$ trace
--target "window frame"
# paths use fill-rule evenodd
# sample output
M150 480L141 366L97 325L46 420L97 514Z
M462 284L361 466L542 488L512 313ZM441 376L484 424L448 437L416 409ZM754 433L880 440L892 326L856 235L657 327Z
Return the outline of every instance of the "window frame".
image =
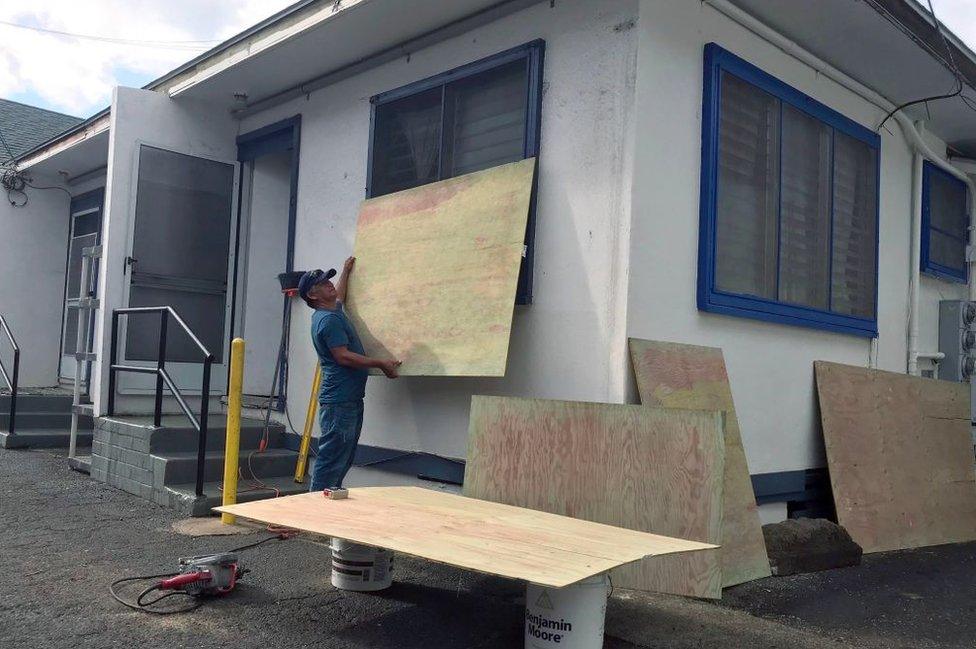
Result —
M376 116L377 108L385 104L402 99L439 87L444 88L447 84L475 76L523 59L527 67L526 124L523 149L523 159L535 157L537 172L534 176L525 239L525 249L516 299L516 304L532 304L535 232L537 205L538 161L540 150L545 40L537 39L435 75L370 97L370 114L365 198L372 198ZM439 158L443 153L439 150Z
M967 184L928 160L923 160L923 167L920 244L921 248L920 263L920 272L950 282L968 284L968 262L964 259L963 270L939 264L930 259L930 238L932 229L952 238L963 241L968 257L969 241L968 223L965 236L960 239L957 235L935 227L931 223L930 185L933 173L962 186L966 194L967 222L968 220L968 205L973 198L969 194L969 189Z
M881 152L879 135L733 54L715 43L708 43L704 49L702 132L697 303L701 311L868 337L877 337L878 289L878 275L880 251L880 184ZM718 161L721 75L724 71L752 85L833 128L871 147L876 153L875 260L873 317L869 318L845 314L753 296L719 291L715 282L717 228ZM830 255L832 269L833 247L833 203L831 198ZM827 273L832 282L832 271Z

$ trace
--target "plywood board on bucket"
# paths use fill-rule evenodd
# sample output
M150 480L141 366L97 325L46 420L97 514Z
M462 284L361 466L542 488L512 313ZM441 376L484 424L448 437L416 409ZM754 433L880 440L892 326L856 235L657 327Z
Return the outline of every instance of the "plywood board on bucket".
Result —
M414 487L351 488L347 499L330 501L317 492L214 508L245 519L277 525L405 553L456 566L551 587L563 587L618 566L650 556L675 553L714 551L711 545L645 533Z
M685 410L719 410L725 414L725 461L723 489L723 522L720 552L724 586L726 587L769 576L771 572L742 439L722 350L718 348L636 339L628 340L641 403L645 405Z
M361 206L355 244L356 270L350 275L347 308L369 356L401 359L400 375L479 376L501 376L505 374L516 291L524 244L535 162L533 158L367 200Z
M714 412L687 412L623 405L476 396L472 398L464 493L470 496L606 524L716 544L720 538L723 449L721 413ZM701 597L721 597L721 574L717 552L713 550L692 555L656 558L614 572L614 584L621 587Z
M976 479L969 417L969 385L923 378L820 361L814 364L829 471L838 520L867 553L976 540Z

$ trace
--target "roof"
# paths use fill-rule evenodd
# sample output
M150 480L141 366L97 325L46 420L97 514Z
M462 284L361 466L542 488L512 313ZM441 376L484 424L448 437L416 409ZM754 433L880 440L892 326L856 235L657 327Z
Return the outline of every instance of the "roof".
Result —
M16 157L51 139L82 122L80 118L9 100L0 99L0 131L7 148L0 148L0 159L5 159L10 156Z

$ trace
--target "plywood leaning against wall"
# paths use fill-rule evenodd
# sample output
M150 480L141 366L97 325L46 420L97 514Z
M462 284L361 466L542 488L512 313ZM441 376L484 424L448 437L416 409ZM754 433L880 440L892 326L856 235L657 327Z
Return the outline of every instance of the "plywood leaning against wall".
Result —
M347 308L369 356L401 359L400 375L501 376L505 374L518 277L522 258L535 164L532 158L364 201L360 210L355 245L356 267L349 280Z
M330 500L315 492L215 508L249 520L287 527L397 551L460 567L553 587L562 587L629 562L656 555L702 551L715 552L710 545L618 528L414 487L350 488L348 499Z
M718 348L636 339L629 339L629 346L640 398L643 405L686 410L718 410L725 413L725 460L723 498L723 522L720 552L724 587L730 586L769 576L771 572L728 376L722 350Z
M970 427L969 384L928 379L819 361L814 364L829 471L838 520L867 553L976 540L976 477Z
M476 396L472 399L464 495L636 530L716 544L720 536L723 457L722 415L716 412L686 412L625 405ZM717 551L710 550L692 554L656 558L616 570L613 577L615 586L691 596L717 598L721 596L721 573Z

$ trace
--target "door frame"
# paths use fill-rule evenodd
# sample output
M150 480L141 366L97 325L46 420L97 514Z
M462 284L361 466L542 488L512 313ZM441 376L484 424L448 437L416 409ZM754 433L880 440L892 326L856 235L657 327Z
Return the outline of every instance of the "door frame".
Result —
M71 246L75 233L75 218L82 212L89 214L93 210L99 213L98 227L96 231L96 245L101 245L104 222L104 210L105 186L70 197L68 216L69 226L66 249L65 279L62 300L61 327L59 343L57 380L58 384L74 384L73 371L71 376L63 376L65 355L64 350L64 339L67 323L69 300L77 300L77 297L69 296L67 292L70 281L70 256ZM94 341L95 313L91 311L88 329L88 344L90 348ZM97 269L92 275L94 285L93 290L96 297L99 291ZM91 365L89 363L84 381L86 387L90 385L91 375Z
M230 239L228 249L228 293L230 292L237 263L237 228L234 222L239 214L240 162L215 156L186 151L179 147L137 138L134 142L134 159L131 163L132 172L128 196L129 203L124 254L128 257L133 253L141 153L143 146L159 149L168 152L220 163L232 166L233 186L231 190L230 223ZM156 377L145 374L123 373L118 377L118 394L139 395L153 394L156 390ZM119 359L127 364L153 366L153 361L126 360L127 325L130 315L119 319L118 331ZM229 373L229 357L233 311L232 300L226 300L224 336L227 340L222 363L216 366L226 365ZM180 376L175 370L181 365L196 365L196 363L179 363L174 361L167 364L167 368L177 366L169 370L182 394L201 395L201 387L197 384L180 385ZM131 267L126 264L124 268L122 301L123 309L129 305L131 286ZM226 391L229 382L222 385L211 385L211 390Z
M244 210L250 211L251 187L246 185L244 176L246 167L262 156L290 151L291 156L286 264L285 272L294 270L294 253L296 232L300 159L301 125L301 113L240 135L236 138L238 169L237 216L236 231L234 237L234 262L230 336L227 342L229 351L230 340L237 334L239 321L243 316L239 309L238 300L244 276L240 261L242 256L239 247L242 240L241 227L250 220L245 217ZM285 361L279 369L279 391L275 406L278 411L283 411L286 403L288 371L286 353ZM290 308L289 297L283 296L283 312ZM247 191L247 202L244 195L245 187Z

